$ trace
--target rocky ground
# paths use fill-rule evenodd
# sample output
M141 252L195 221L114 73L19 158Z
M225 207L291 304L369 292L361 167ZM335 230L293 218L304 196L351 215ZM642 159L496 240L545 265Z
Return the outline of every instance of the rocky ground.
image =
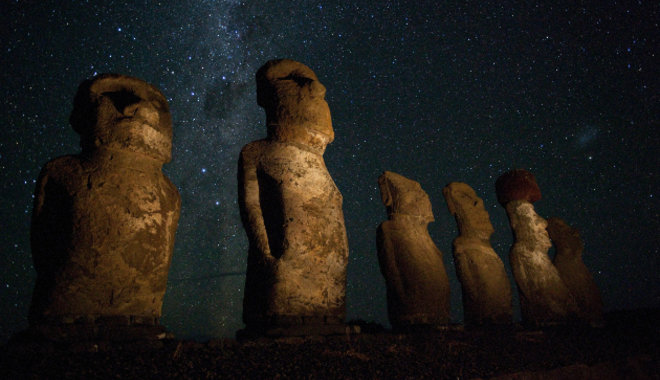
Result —
M518 327L506 330L470 331L454 328L444 331L420 331L403 334L384 331L373 325L362 325L362 333L348 336L267 339L263 338L238 342L231 339L210 340L204 343L169 339L146 342L111 343L107 341L92 341L73 343L36 342L24 339L14 339L0 349L0 379L72 378L172 379L261 378L331 378L380 379L431 378L435 379L506 378L524 379L607 378L660 378L660 330L657 323L660 318L660 310L609 314L607 327L599 329L555 328L532 332Z

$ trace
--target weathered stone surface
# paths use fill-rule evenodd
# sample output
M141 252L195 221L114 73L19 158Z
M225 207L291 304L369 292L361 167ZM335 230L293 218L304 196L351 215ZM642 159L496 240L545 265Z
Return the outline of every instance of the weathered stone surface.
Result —
M539 326L561 323L565 322L573 317L576 311L575 301L547 254L551 244L550 239L546 230L547 222L535 212L534 207L528 199L535 199L535 191L529 191L538 188L532 176L525 175L526 171L517 170L506 173L498 178L496 187L498 199L507 201L502 205L505 207L514 236L514 243L510 252L510 263L515 280L517 284L523 321L528 324ZM522 189L516 187L521 185Z
M555 246L556 252L553 262L558 271L560 276L574 297L577 304L579 318L595 327L602 327L604 323L602 298L591 274L582 260L582 255L584 248L584 244L577 229L571 227L560 218L554 217L548 219L547 230L552 242Z
M30 312L30 324L92 323L109 317L127 318L139 324L155 324L160 316L180 208L180 199L177 189L162 173L161 168L171 158L172 124L167 101L157 89L140 79L114 74L105 74L83 82L79 87L70 121L73 127L81 136L82 154L58 157L47 163L41 171L36 187L31 232L32 253L37 276Z
M331 324L344 321L345 313L346 268L348 257L348 246L342 207L342 197L325 166L323 155L326 145L334 139L329 108L324 98L325 89L311 69L301 63L289 60L274 60L265 64L256 74L258 104L266 110L268 138L247 144L241 151L238 170L239 188L239 203L243 224L249 240L248 264L244 300L243 318L249 329L263 329L269 327L312 323Z
M459 235L453 242L453 255L457 274L462 286L462 296L464 311L464 321L466 325L507 324L512 322L511 286L503 264L501 260L490 244L490 237L494 231L489 216L484 207L483 200L477 196L473 189L469 185L459 182L452 182L443 189L443 194L447 203L450 213L455 216L459 231Z
M388 219L377 228L377 245L380 268L386 282L388 315L393 328L404 328L416 325L439 325L449 323L450 288L441 253L430 237L427 227L434 219L429 198L418 183L393 172L386 171L378 179L383 204L387 207Z

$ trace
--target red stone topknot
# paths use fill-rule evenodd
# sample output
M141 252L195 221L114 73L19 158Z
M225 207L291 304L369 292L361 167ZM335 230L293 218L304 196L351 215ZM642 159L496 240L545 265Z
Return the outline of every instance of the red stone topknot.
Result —
M508 202L516 200L525 200L531 203L533 203L541 199L541 194L540 189L533 174L525 169L515 169L501 175L496 182L496 191L498 202L503 206L507 204Z

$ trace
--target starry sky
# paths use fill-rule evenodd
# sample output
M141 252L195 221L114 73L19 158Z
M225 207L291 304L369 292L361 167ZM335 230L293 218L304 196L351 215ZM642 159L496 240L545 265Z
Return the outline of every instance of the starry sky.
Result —
M607 310L660 307L659 254L659 86L660 6L655 1L447 1L272 1L26 1L10 0L0 3L1 48L0 215L0 340L27 326L27 313L35 277L29 247L29 229L35 180L43 164L56 156L79 152L79 139L67 122L78 83L98 73L115 72L139 77L157 86L169 100L174 122L173 160L163 168L182 194L182 208L161 323L181 338L231 337L240 328L247 242L238 214L236 174L238 153L242 145L265 136L265 114L256 104L255 71L270 58L291 58L311 66L326 87L336 138L325 153L326 164L343 196L350 251L347 294L348 318L387 324L384 283L376 260L375 229L386 217L376 180L384 170L392 170L419 182L431 198L436 221L428 226L432 237L443 254L452 289L452 319L459 323L462 319L460 286L452 263L451 242L458 232L440 191L450 181L468 182L483 199L495 228L492 244L507 266L512 236L504 209L495 201L494 182L499 175L513 168L525 168L535 173L544 198L534 205L542 217L559 216L581 231L586 247L583 257L601 290Z

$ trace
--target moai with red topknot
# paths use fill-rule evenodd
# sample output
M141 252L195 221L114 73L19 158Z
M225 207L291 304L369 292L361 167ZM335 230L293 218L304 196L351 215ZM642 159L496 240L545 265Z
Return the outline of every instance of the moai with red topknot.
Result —
M453 241L453 256L457 274L462 287L462 297L464 313L464 322L467 326L474 325L512 324L512 311L511 286L503 263L490 244L490 237L494 230L484 206L483 200L479 198L470 186L461 182L452 182L443 189L443 194L447 203L450 213L454 215L458 226L459 234Z
M36 185L31 231L32 254L37 275L29 317L31 325L40 326L56 335L65 324L72 328L62 336L81 330L80 325L92 325L91 330L98 331L99 325L143 325L158 326L180 210L180 197L176 188L162 172L162 166L171 160L172 136L172 122L167 101L161 92L151 85L137 78L115 74L104 74L85 81L79 86L70 120L72 126L81 137L82 153L57 158L47 163L41 171Z
M386 171L378 179L382 200L387 209L388 220L380 224L377 230L377 250L381 272L386 281L388 316L393 328L400 329L423 326L438 326L448 324L450 315L450 291L449 282L442 258L442 254L430 237L427 226L434 218L428 196L422 189L419 183L393 172Z
M590 272L587 268L582 259L584 244L577 229L573 228L560 218L553 217L548 219L547 230L554 246L556 251L553 263L562 279L574 297L577 305L579 318L593 327L604 327L603 304L600 292Z
M572 295L562 280L557 270L551 261L547 253L552 244L546 230L547 222L535 212L533 203L541 198L541 192L532 173L523 169L517 169L508 172L499 177L496 182L496 190L499 203L505 207L514 236L514 243L510 251L510 264L518 289L523 323L535 326L543 326L564 323L571 319L576 311L576 305Z

